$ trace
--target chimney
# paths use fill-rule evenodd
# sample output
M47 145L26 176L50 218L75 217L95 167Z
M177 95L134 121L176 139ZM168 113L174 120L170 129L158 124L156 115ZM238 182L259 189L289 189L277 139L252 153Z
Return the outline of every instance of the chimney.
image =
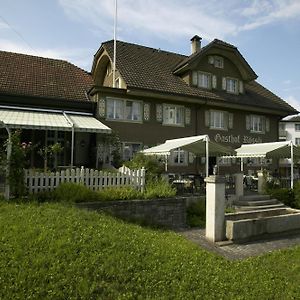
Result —
M192 54L193 54L200 50L201 48L201 42L202 38L197 35L195 35L191 40L191 50Z

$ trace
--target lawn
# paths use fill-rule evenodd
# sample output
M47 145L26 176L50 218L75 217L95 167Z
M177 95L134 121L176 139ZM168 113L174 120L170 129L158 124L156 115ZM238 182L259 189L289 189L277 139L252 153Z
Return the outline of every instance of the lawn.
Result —
M0 299L299 299L300 291L300 247L284 250L238 262L232 262L199 248L175 233L150 229L131 224L100 214L80 210L64 204L21 204L0 202Z

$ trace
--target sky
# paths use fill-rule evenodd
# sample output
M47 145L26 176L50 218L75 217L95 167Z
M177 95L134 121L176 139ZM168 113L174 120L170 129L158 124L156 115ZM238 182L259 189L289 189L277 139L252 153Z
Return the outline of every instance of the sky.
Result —
M258 82L279 96L300 111L300 0L156 0L118 0L117 40L120 40L187 55L191 52L190 39L197 34L203 38L202 45L204 46L216 38L223 40L236 46L258 76ZM87 71L91 71L91 67L94 55L103 42L113 38L114 15L114 0L0 0L0 50L22 53L66 60L78 66Z

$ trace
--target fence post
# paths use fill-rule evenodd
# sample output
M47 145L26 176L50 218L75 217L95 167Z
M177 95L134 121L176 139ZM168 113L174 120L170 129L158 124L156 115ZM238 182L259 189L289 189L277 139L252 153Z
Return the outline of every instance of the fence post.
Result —
M144 192L145 188L145 177L146 171L144 167L142 167L141 172L140 184L140 188L141 192Z

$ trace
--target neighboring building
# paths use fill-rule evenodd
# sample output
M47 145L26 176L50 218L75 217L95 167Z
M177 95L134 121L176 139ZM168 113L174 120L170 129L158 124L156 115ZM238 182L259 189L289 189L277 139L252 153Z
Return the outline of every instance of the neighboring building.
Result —
M279 140L284 141L291 141L296 145L300 146L300 115L293 115L295 116L290 116L283 119L279 122ZM282 175L284 175L289 176L290 172L290 161L287 159L283 159L281 160L280 161L280 170ZM300 177L299 170L299 162L298 160L295 164L295 178Z
M43 167L43 158L36 152L42 147L59 142L63 147L63 151L55 156L53 161L49 162L50 167L70 165L72 157L72 141L74 142L73 157L73 165L79 166L83 165L95 167L96 157L96 136L111 132L109 128L100 123L93 115L95 108L95 103L90 100L87 93L94 83L90 74L66 61L0 51L0 123L4 122L0 131L2 141L8 137L4 125L10 129L22 128L22 141L31 142L36 146L35 151L31 153L30 166ZM72 124L74 129L74 139L72 139Z
M123 145L123 158L128 159L137 151L143 148L153 146L172 138L204 134L208 134L212 140L233 148L237 148L244 143L253 143L278 141L278 121L288 115L295 114L297 111L280 98L256 82L257 76L250 66L235 46L216 39L201 49L201 38L195 35L192 39L192 55L187 56L124 42L117 41L116 80L114 89L112 82L113 41L104 42L95 55L92 70L95 85L88 94L98 103L97 117L119 135ZM204 169L204 158L196 159L179 149L171 155L169 163L170 171L187 172L195 172L200 169ZM228 172L229 165L231 170L237 170L239 166L236 160L224 159L218 161L219 165L224 167L223 172ZM261 162L253 159L248 161L250 167L261 167ZM210 165L216 164L216 158L210 158Z

